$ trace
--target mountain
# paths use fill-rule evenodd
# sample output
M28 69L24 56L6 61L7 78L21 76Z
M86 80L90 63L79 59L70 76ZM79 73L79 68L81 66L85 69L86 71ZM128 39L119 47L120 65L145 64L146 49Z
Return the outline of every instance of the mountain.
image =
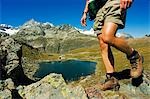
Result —
M35 30L36 31L40 31L41 29L45 31L45 32L49 32L50 29L51 31L52 35L53 34L52 32L56 33L55 32L57 31L53 31L53 29L66 30L64 31L71 30L72 28L72 32L74 31L78 31L80 33L85 35L96 36L96 34L94 34L94 31L92 27L90 30L88 30L80 29L72 26L69 24L64 24L56 26L55 27L52 23L46 22L44 23L38 22L33 19L32 19L28 21L22 25L22 26L18 28L14 28L13 26L4 24L0 24L0 32L2 33L6 33L10 35L16 34L18 31L23 30L29 28L33 28L34 26ZM133 38L133 36L127 33L117 33L116 36L119 37L123 37L128 39L129 38ZM46 34L51 35L50 33L48 33Z
M117 33L116 36L119 37L123 37L127 39L130 38L135 38L133 36L127 33Z
M94 38L88 35L86 35L82 33L77 29L69 24L64 24L56 26L53 25L49 23L44 23L38 22L32 19L25 23L20 27L18 32L14 35L13 36L14 39L20 42L33 47L34 48L41 48L47 52L55 52L59 53L66 52L72 49L88 46L87 45L91 46L95 42L97 42L97 40L94 36Z
M94 34L94 31L92 27L90 30L86 30L75 28L76 29L81 33L87 35L96 36L96 34Z
M94 32L93 28L89 29L91 30L86 30L75 28L81 33L87 35L96 36L96 34ZM119 37L123 37L127 39L129 38L133 38L133 36L127 33L117 33L116 36Z
M13 26L4 24L0 24L0 34L5 33L9 35L12 35L18 32L20 30L17 28L13 28Z

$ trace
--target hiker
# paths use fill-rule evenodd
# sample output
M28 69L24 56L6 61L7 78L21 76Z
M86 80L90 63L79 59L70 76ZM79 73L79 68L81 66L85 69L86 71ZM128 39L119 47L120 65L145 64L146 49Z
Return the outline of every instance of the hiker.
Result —
M104 83L102 84L101 85L101 90L115 89L118 90L117 88L120 86L117 79L114 67L115 67L114 62L114 58L112 53L111 46L122 52L126 54L127 58L130 62L131 66L130 74L131 78L137 78L141 76L142 75L143 67L142 69L143 58L138 51L137 51L133 48L129 46L125 40L125 39L118 37L116 37L116 33L118 29L123 29L125 25L126 12L127 10L131 5L133 0L86 0L86 3L81 20L81 24L82 26L86 26L87 13L89 15L90 19L90 20L94 20L94 26L93 24L94 33L96 33L99 41L101 51L102 59L104 63L106 70L106 79ZM92 11L93 9L93 13Z

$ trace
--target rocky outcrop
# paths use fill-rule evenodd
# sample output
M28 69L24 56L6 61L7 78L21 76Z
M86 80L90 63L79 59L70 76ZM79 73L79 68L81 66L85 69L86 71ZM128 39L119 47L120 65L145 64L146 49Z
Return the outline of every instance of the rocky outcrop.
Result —
M12 79L15 83L16 84L20 84L20 83L24 84L25 82L28 83L26 82L30 83L30 80L28 79L27 78L24 74L22 66L22 46L13 39L11 38L7 38L3 39L0 43L0 79L12 78Z
M19 60L20 62L19 57L17 54L18 54L18 53L21 49L21 45L15 42L12 38L7 38L9 39L5 39L5 40L1 42L0 47L1 45L1 50L0 48L1 52L6 52L4 53L6 54L1 56L6 56L6 58L5 65L6 63L5 70L7 71L7 75L8 74L14 69L19 66Z
M26 99L32 99L30 98L38 99L42 99L44 96L44 99L87 99L86 95L83 88L81 86L73 87L67 85L62 77L62 75L58 74L52 74L54 73L50 74L45 77L39 81L30 85L26 86L20 86L16 89L20 90L18 91L21 97L22 97Z
M19 66L19 63L21 60L18 54L19 54L19 52L21 49L21 45L17 43L11 38L5 38L7 39L3 39L0 44L0 61L1 65L0 68L1 66L1 71L4 72L0 75L2 80L2 76L4 78L6 78L6 76L10 76L11 72Z
M0 80L0 99L12 99L12 92L11 91L15 89L13 81L11 79L7 79L5 80Z

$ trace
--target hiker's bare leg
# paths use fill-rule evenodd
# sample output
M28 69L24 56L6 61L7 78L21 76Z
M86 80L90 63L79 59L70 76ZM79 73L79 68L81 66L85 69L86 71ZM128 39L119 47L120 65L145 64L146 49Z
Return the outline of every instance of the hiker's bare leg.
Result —
M112 66L114 67L114 57L110 46L108 46L108 57L110 61Z
M110 22L106 23L105 22L102 30L102 32L101 37L102 41L108 45L112 46L123 52L128 56L126 57L130 60L131 66L132 67L130 73L130 74L132 78L137 78L141 76L143 69L142 65L143 61L143 57L135 50L128 45L126 41L122 38L117 37L115 36L118 26L117 24ZM110 71L112 70L113 72L114 68L113 70L111 66L111 65L106 66L108 65L105 65L106 69L106 71ZM107 62L108 61L108 64L109 64L109 61L106 59L103 60ZM108 55L103 55L105 56L104 58Z
M106 70L107 73L113 73L114 71L114 58L112 54L112 52L110 46L103 41L101 34L99 34L98 37L101 51L102 57Z
M123 52L129 56L132 54L133 50L127 43L123 38L120 38L115 36L118 26L118 25L112 22L108 22L104 24L102 31L102 35L100 36L102 36L102 40L106 43L110 45Z

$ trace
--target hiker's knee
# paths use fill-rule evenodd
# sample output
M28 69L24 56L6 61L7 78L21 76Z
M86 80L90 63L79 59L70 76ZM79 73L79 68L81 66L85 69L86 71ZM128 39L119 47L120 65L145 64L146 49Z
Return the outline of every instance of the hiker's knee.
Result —
M99 41L101 51L103 52L103 51L107 50L108 46L108 44L106 44L103 40L102 35L99 35L97 36Z
M102 35L102 39L104 43L106 43L110 45L113 45L115 40L115 37L110 35Z
M108 50L108 44L104 43L102 43L101 42L100 47L102 54L103 52L107 52Z

